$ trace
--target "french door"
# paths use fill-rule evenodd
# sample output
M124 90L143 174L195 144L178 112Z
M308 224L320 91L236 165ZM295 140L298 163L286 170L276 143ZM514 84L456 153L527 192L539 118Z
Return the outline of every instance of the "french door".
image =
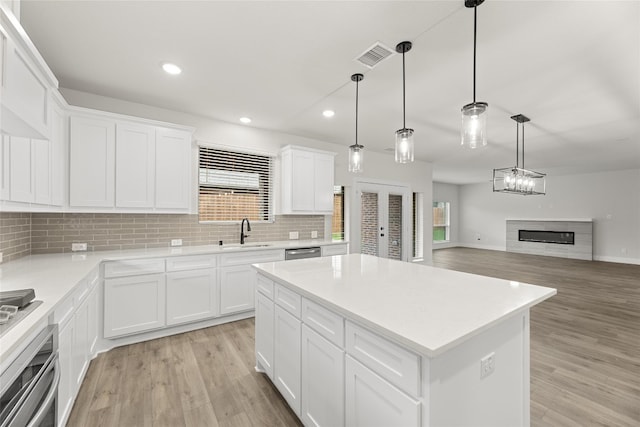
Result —
M387 258L409 261L411 254L411 193L408 187L397 185L369 182L356 182L354 186L355 196L353 205L354 215L357 219L354 223L354 239L360 253Z

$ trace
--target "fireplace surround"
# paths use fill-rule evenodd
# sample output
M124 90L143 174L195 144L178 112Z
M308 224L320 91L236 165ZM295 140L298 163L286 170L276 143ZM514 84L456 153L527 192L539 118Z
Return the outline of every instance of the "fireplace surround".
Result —
M512 252L577 259L592 260L593 254L592 242L593 238L593 219L506 219L506 252Z

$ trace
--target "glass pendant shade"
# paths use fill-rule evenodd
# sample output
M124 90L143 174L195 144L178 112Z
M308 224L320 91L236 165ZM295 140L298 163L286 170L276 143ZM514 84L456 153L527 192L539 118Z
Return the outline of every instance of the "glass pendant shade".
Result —
M356 144L349 146L349 157L348 172L359 173L363 172L363 163L364 149L363 151L364 146Z
M487 145L487 136L486 132L488 104L483 102L477 102L465 105L462 109L461 145L473 149L479 147L483 147Z
M404 128L396 131L395 148L395 163L409 163L414 161L414 146L413 129Z

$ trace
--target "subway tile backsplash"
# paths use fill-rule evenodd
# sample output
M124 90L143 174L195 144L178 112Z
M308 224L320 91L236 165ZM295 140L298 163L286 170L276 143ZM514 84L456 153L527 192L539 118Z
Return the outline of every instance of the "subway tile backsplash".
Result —
M21 215L31 215L31 229L30 254L70 252L72 243L87 243L89 251L152 248L170 246L171 239L182 239L183 246L216 244L221 240L225 243L239 243L240 223L222 224L198 223L198 215L146 214L123 214L34 213ZM299 231L299 239L311 239L311 231L317 231L319 240L324 238L324 217L320 215L314 216L303 215L297 216L276 216L274 223L252 223L247 243L255 242L288 240L290 231ZM3 221L7 214L3 213L0 217Z
M31 213L0 213L0 250L3 254L3 263L20 258L31 253Z

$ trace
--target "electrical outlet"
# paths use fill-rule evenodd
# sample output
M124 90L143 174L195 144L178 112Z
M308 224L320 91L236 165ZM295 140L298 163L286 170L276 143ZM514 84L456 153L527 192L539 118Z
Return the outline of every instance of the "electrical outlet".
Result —
M482 358L480 362L481 366L481 373L480 378L482 379L488 376L494 372L495 368L495 353L493 352Z
M297 231L292 231L294 232L289 232L289 239L296 240L294 239L299 239L299 232Z
M72 243L72 248L71 248L73 252L82 251L87 251L87 243Z
M318 232L316 231L311 231L311 238L313 239L318 238Z
M172 247L181 246L182 246L182 239L172 239L170 243Z
M625 247L621 248L621 254L623 255L627 255L627 248L623 248ZM1 263L1 259L0 257L0 261Z
M481 240L481 235L480 233L476 233L476 240L479 241Z

